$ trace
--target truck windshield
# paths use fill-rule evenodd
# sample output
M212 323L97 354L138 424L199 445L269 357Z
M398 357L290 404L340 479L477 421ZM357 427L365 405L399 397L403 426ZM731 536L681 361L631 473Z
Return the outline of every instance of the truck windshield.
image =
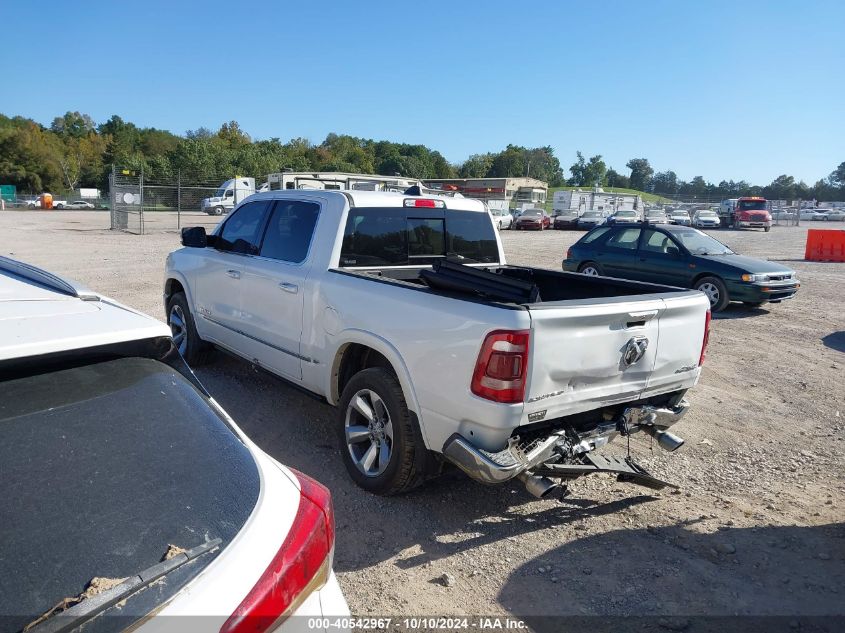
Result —
M484 213L446 209L444 213L427 213L421 209L389 208L353 208L349 212L341 250L340 266L380 266L429 265L437 259L448 256L459 259L466 263L500 263L495 231L489 215Z
M749 211L766 210L767 206L767 202L764 200L740 200L737 206L739 210L744 211Z

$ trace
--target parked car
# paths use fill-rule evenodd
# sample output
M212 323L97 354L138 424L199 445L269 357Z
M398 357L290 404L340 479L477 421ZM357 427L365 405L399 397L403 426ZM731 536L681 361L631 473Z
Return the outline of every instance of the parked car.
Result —
M691 225L691 221L689 213L687 211L679 210L675 210L670 212L668 216L669 222L676 225L689 226Z
M584 230L589 230L597 226L603 225L607 222L608 216L607 212L601 211L590 210L585 212L578 218L578 228Z
M564 270L691 288L702 291L707 297L713 312L724 310L731 301L742 301L747 305L756 307L768 302L777 303L793 297L800 287L795 271L778 263L738 255L722 243L694 228L670 225L639 227L627 226L603 227L590 232L570 248L563 263Z
M823 211L815 209L802 209L800 212L800 220L815 221L822 221L827 218L827 214Z
M479 200L381 192L280 190L257 194L241 204L208 235L202 226L182 231L183 247L167 256L164 293L169 323L190 364L205 361L210 344L218 346L323 398L337 408L336 429L344 465L352 480L365 490L382 495L402 493L438 474L445 461L456 465L477 481L497 485L517 478L533 496L543 497L556 489L558 479L595 472L597 463L636 482L654 482L626 461L605 462L591 452L615 435L624 415L627 429L649 432L667 449L677 448L683 441L664 432L684 411L683 393L696 383L707 324L708 301L699 292L507 264L491 218Z
M637 223L643 221L637 211L629 210L621 210L618 211L607 219L607 224L612 225L618 223Z
M721 221L719 216L715 210L699 210L694 213L692 221L692 226L699 228L719 228L721 225Z
M579 215L577 210L568 210L561 212L553 218L553 228L560 230L572 229L577 228L578 225Z
M513 223L513 217L509 212L502 209L495 208L489 210L490 214L493 219L494 225L500 230L508 229L512 227Z
M845 221L845 210L841 209L830 209L825 211L825 220L830 221Z
M64 208L69 209L94 209L95 205L89 202L82 200L78 200L70 202L64 205Z
M233 631L246 623L256 630L284 614L345 617L349 612L332 568L335 529L330 493L316 481L275 461L252 442L203 387L177 351L185 332L174 340L164 323L35 267L0 256L0 420L0 505L3 509L2 569L15 577L0 593L3 630L22 631L37 618L42 623L28 630L78 630L88 623L98 630L160 630L158 616L179 615L216 616L215 630ZM73 606L84 591L103 589Z
M551 227L551 219L543 210L537 209L526 209L517 217L514 223L513 228L517 230L544 230Z
M669 218L663 210L659 209L649 209L645 211L644 218L644 222L650 224L669 224Z
M795 211L788 209L776 209L771 212L772 219L781 221L788 220L794 220L796 216Z

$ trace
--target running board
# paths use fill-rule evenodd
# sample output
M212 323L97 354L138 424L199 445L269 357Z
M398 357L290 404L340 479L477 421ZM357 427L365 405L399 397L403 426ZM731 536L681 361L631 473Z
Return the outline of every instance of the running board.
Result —
M533 470L533 474L553 477L574 478L590 474L603 472L616 474L618 482L632 483L656 490L660 490L666 487L677 489L678 486L655 478L630 458L626 458L591 454L585 454L581 457L585 463L579 464L545 464Z

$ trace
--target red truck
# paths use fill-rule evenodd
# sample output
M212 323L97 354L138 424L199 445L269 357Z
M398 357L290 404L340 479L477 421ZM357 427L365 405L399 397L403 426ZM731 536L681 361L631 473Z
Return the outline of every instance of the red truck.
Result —
M749 228L763 228L765 232L771 231L772 219L769 209L769 205L766 199L760 196L747 196L734 199L722 200L719 213L723 227L732 227L736 229Z

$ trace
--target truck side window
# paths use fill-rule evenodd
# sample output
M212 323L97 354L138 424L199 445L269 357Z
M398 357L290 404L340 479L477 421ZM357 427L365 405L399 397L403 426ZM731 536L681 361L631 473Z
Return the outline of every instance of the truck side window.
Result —
M260 256L292 263L302 263L307 256L319 213L319 205L315 203L298 201L285 201L279 200L276 204L267 227L263 241L261 245Z
M266 214L272 201L256 201L241 205L225 222L214 247L219 250L243 254L257 254Z

